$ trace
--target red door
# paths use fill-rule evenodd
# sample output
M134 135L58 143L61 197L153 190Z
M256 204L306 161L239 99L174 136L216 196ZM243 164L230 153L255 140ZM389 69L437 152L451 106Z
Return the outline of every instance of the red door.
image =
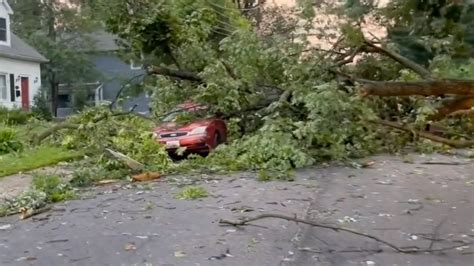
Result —
M29 111L30 100L29 99L29 79L26 77L22 77L21 80L21 95L22 109L25 111Z

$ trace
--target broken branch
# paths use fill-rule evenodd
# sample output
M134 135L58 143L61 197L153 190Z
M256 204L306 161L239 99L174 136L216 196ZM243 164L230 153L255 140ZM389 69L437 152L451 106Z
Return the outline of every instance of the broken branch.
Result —
M371 239L375 241L383 244L398 252L407 254L420 253L429 253L445 251L455 249L464 246L469 245L465 243L460 245L437 249L421 249L416 247L412 248L403 248L372 235L367 234L359 232L349 228L319 223L307 220L289 216L278 214L266 213L268 214L264 214L258 215L254 217L248 217L243 219L239 221L220 220L219 223L222 224L236 226L243 226L247 225L252 222L264 219L273 218L286 220L309 225L320 228L328 229L333 230L337 232L341 231Z
M177 78L182 80L186 80L194 82L203 83L203 80L196 74L192 72L184 70L176 70L164 67L161 67L153 66L148 68L147 73L150 75L158 75L172 77Z
M71 129L76 130L80 128L82 126L79 124L74 124L66 122L64 122L56 125L46 130L40 134L36 136L33 140L34 145L39 145L44 140L53 134L59 131L66 129ZM132 114L135 109L136 109L137 105L133 106L130 110L126 112L112 113L110 116L114 117L117 116L122 116ZM110 114L105 114L107 115L100 116L96 118L91 122L96 123L108 118Z
M429 119L433 121L437 121L442 119L451 114L455 113L459 111L463 111L471 109L474 105L474 97L458 97L457 99L445 101L442 106L438 109L436 114L432 115Z
M400 130L411 133L415 133L416 135L429 140L447 145L452 147L459 148L464 148L474 146L474 141L470 140L471 141L465 140L453 140L434 135L430 133L416 130L407 126L402 125L398 123L384 120L378 120L377 123Z
M430 80L432 79L432 75L431 72L422 66L411 60L395 52L380 46L376 45L372 42L365 39L365 43L368 48L365 52L375 52L389 57L395 61L396 61L402 65L412 70L419 75L424 78Z
M346 54L342 56L341 60L336 63L334 67L339 67L353 62L355 57L361 52L363 51L363 46L359 46L353 50L350 54Z

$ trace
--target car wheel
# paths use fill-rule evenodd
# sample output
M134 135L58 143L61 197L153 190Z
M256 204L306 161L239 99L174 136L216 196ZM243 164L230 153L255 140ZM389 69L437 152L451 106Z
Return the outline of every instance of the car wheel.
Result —
M219 132L216 132L214 138L214 147L215 149L218 145L222 144L222 140L221 136Z

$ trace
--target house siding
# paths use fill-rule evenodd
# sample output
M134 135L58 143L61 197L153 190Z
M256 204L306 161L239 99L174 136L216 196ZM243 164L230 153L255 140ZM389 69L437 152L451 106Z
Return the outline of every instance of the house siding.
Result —
M21 97L16 97L14 102L11 101L12 97L11 92L12 94L11 88L12 86L10 76L12 74L14 75L13 86L16 89L21 87L21 79L18 77L27 77L29 81L29 107L33 106L33 101L41 86L41 77L40 64L38 63L5 58L0 57L0 74L6 76L7 96L7 100L0 99L0 106L4 106L8 108L19 108L22 106Z
M116 54L111 53L109 54L96 54L91 56L91 60L95 66L95 68L101 75L101 81L104 85L103 96L104 100L113 101L117 94L124 84L130 81L134 77L141 74L144 74L144 70L135 70L131 69L130 64L127 63ZM125 100L122 106L124 109L128 109L134 106L135 104L138 105L135 111L140 112L148 112L149 100L144 92L139 95L137 96L131 96L129 99ZM142 80L142 78L138 78L133 80L132 84L136 84Z
M10 17L7 11L4 7L3 4L0 4L0 17L6 19L7 33L7 38L6 42L0 41L0 45L5 45L10 46L11 44L11 37L9 33L10 33Z

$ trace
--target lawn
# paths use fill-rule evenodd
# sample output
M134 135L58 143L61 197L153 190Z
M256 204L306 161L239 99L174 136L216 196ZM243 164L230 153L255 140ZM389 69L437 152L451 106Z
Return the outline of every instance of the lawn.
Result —
M67 150L63 148L47 146L41 146L34 149L25 151L19 154L12 153L4 155L0 155L0 177L40 168L57 164L57 163L77 159L83 156L82 152Z

